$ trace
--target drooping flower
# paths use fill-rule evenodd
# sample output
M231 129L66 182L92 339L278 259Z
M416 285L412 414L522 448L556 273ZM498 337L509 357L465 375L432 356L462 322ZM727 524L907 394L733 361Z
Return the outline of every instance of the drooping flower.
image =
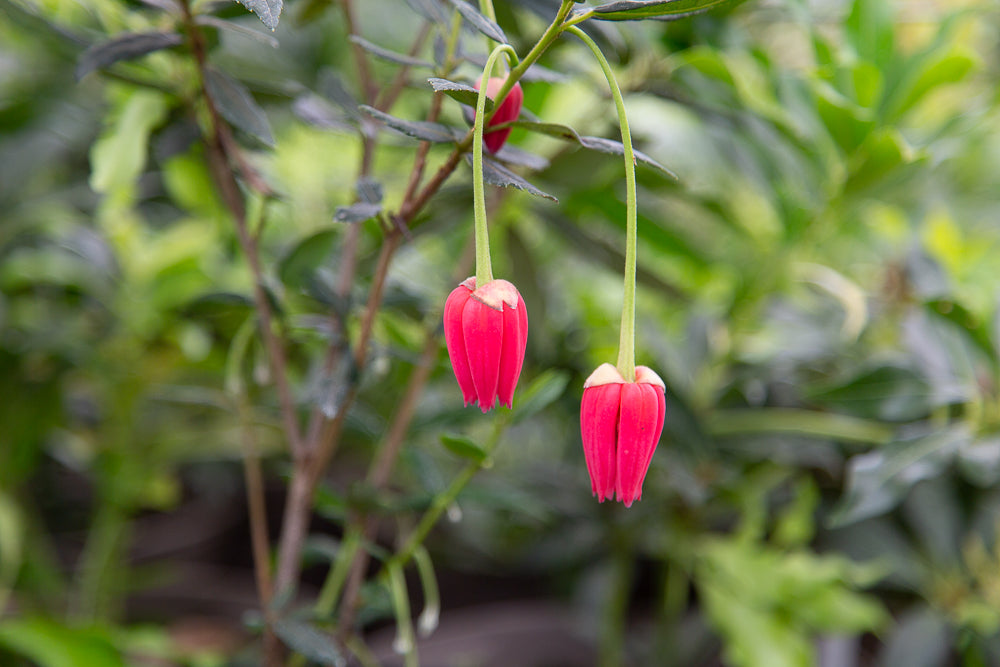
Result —
M636 367L635 382L627 382L613 365L606 363L598 367L585 382L581 410L581 430L584 453L592 483L592 492L602 502L615 496L629 508L636 499L641 499L642 485L663 428L665 416L665 384L655 372L644 366Z
M513 394L521 372L526 348L528 326L526 306L515 286L506 280L493 280L476 290L476 277L470 277L453 290L447 299L444 310L444 332L449 356L466 405L476 402L484 413L493 407L497 400L508 407L512 407Z
M484 130L484 144L491 153L496 153L500 150L511 132L511 127L502 128L498 130L490 130L491 127L516 120L519 116L523 101L523 92L520 83L515 83L493 115ZM506 81L506 77L490 77L487 83L487 95L494 100ZM475 82L475 88L479 91L480 81Z

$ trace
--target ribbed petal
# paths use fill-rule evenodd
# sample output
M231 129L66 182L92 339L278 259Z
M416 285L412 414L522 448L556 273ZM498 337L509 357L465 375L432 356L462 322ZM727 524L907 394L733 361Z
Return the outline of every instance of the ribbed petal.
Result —
M500 374L498 388L498 398L500 403L512 409L512 399L522 368L526 349L528 322L526 308L523 301L518 292L516 309L505 305L503 312L503 324L504 328L503 343L500 365Z
M662 426L660 419L660 403L662 395L655 386L647 384L628 383L621 386L621 407L618 428L617 472L616 491L619 500L629 507L641 494L641 488L654 450L657 444Z
M470 278L452 291L446 301L443 318L446 345L453 370L463 395L464 404L468 405L476 399L476 393L470 369L463 330L462 317L464 308L472 293L475 283L475 278Z
M581 408L581 432L584 452L589 474L592 482L592 491L600 502L613 497L616 478L616 449L621 391L624 385L616 383L609 383L586 388L583 393Z
M496 400L503 340L503 313L485 304L474 297L468 300L463 311L463 331L470 370L480 408L484 413L492 408Z

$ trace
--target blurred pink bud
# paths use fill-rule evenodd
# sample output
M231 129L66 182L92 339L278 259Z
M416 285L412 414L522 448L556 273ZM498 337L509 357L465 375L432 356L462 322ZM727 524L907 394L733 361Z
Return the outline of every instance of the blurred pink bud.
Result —
M449 356L466 405L477 402L484 413L493 407L497 399L508 407L512 407L513 394L522 368L526 346L528 327L526 307L517 289L507 280L493 280L477 290L475 278L469 277L447 297L444 312L444 332Z
M491 153L495 153L499 151L512 131L510 127L492 131L488 128L518 119L523 102L523 92L520 83L515 83L484 129L484 144ZM495 100L507 77L491 77L487 83L487 93L490 98ZM480 81L475 82L475 88L479 91Z
M581 430L584 452L592 484L592 491L601 503L615 494L629 508L635 500L641 499L642 485L663 428L665 415L665 385L661 378L648 367L637 366L635 382L627 382L613 365L606 363L598 367L585 382L581 408Z

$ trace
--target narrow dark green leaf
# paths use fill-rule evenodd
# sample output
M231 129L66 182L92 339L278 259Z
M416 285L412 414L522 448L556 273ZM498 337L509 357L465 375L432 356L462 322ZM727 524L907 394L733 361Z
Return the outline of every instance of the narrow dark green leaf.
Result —
M475 442L465 437L456 435L442 434L440 438L442 445L454 454L458 456L481 464L488 456L487 452Z
M890 365L882 365L866 368L841 382L807 389L806 395L810 401L814 401L825 407L834 408L857 417L901 422L920 418L928 413L930 390L924 377L910 368Z
M619 141L598 137L580 135L572 128L564 124L519 120L509 124L514 127L552 136L576 143L584 148L610 154L624 155L624 145ZM672 178L677 179L676 174L645 153L633 148L633 152L637 162L641 162L658 170Z
M670 21L677 20L706 11L727 1L725 0L621 0L596 7L589 11L594 14L593 18L600 20L628 21L633 20L652 19L664 21Z
M501 187L513 187L538 196L557 202L557 198L539 189L498 162L491 158L484 156L483 167L484 182ZM471 154L467 154L466 159L471 166L472 162Z
M589 149L611 154L624 155L624 147L621 142L605 138L589 136L579 136L581 146ZM677 180L676 174L643 152L633 148L633 153L637 162L641 162L658 170L670 177Z
M377 217L382 210L382 206L378 203L358 202L349 206L337 208L334 215L334 221L340 223L358 223Z
M324 97L330 100L336 104L351 117L355 119L360 119L359 103L347 87L339 75L335 72L327 70L322 73L318 84L317 91Z
M442 92L459 102L475 108L477 105L479 91L471 86L441 78L433 77L427 79L435 91ZM493 100L487 96L485 103L485 109L487 113L492 110L494 105Z
M148 32L126 34L93 46L89 48L80 55L75 73L78 80L93 71L104 68L116 62L133 59L156 51L177 46L183 42L183 38L179 34L160 32Z
M338 233L332 229L326 229L310 235L298 242L279 262L278 274L283 284L293 288L303 288L307 286L314 272L330 259Z
M279 41L272 35L223 19L210 15L204 14L197 17L194 21L199 25L213 27L220 30L227 31L243 36L274 48L279 48Z
M242 84L223 73L212 68L207 68L205 72L205 81L208 91L222 116L235 127L258 139L269 146L274 146L274 140L266 115L253 99L250 93Z
M517 407L513 414L513 419L515 423L522 421L542 411L561 396L565 391L570 379L570 374L566 371L550 369L544 372L533 381L517 400Z
M439 143L450 143L455 141L458 137L453 129L441 124L422 121L409 121L392 116L367 105L362 105L358 108L364 113L382 122L388 127L402 134L421 140Z
M274 627L275 634L290 648L308 659L325 666L334 667L342 667L347 664L345 657L341 654L332 638L315 627L305 622L294 619L284 618L275 622Z
M273 31L277 28L281 11L283 7L283 0L235 0L257 16L264 25Z
M456 8L466 21L487 37L502 44L509 43L502 29L496 23L480 13L474 6L463 0L449 0Z
M379 46L357 35L351 35L350 40L378 58L401 65L413 67L424 67L428 68L433 67L432 63L407 55L396 52Z

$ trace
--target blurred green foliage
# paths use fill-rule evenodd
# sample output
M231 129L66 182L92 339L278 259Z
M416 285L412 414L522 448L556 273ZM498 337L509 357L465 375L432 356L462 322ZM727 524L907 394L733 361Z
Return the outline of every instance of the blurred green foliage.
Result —
M656 368L667 383L667 424L639 503L630 509L593 502L577 435L582 378L615 356L626 207L620 158L516 127L509 143L544 159L518 173L559 203L510 189L496 191L491 218L496 273L519 285L532 325L522 385L497 450L486 451L495 420L466 409L440 347L388 491L359 483L391 420L449 289L472 227L470 174L462 166L417 221L389 271L368 363L358 375L324 373L324 351L356 339L384 230L369 217L360 223L357 277L346 296L333 293L348 225L333 216L375 186L357 182L361 128L373 128L350 100L363 98L340 13L326 1L290 3L273 38L238 5L203 3L204 27L226 101L221 111L274 196L246 195L251 219L257 222L268 296L290 341L289 364L297 405L336 413L348 387L357 387L335 469L318 493L316 511L340 530L354 511L374 512L410 527L469 463L487 462L426 543L438 571L537 577L554 583L541 594L577 608L582 627L596 628L604 664L790 666L814 664L829 637L849 635L859 664L893 666L1000 663L1000 307L1000 230L994 218L1000 171L997 12L988 2L734 2L685 21L593 24L619 74L637 146L679 178L639 165L638 362ZM166 629L153 630L155 651L124 607L132 594L177 565L164 557L160 573L143 572L130 555L137 517L177 511L209 491L203 475L240 468L241 434L251 424L273 484L287 470L272 369L256 330L251 278L200 143L195 68L183 45L117 63L75 81L74 70L86 49L122 32L173 31L177 26L171 2L0 0L0 612L0 663L63 667L117 665L150 651L173 664L236 664L236 650L207 657L168 646ZM579 135L615 138L617 123L599 70L580 46L563 39L541 61L551 75L525 84L525 107L542 121L570 125ZM420 19L405 2L357 2L360 35L383 48L405 54ZM417 141L386 130L380 134L372 174L387 211L402 202ZM559 3L497 2L497 20L517 48L531 45ZM392 115L407 121L424 119L432 97L426 69L414 68ZM362 624L392 616L389 589L378 579L363 590ZM373 82L390 85L400 65L372 57ZM449 98L440 122L465 131L463 110ZM470 54L482 50L482 36L470 31L461 38ZM465 61L453 78L471 83L478 65ZM300 641L321 641L288 618ZM434 167L448 154L446 143L429 152ZM344 332L330 328L331 311L348 322Z

